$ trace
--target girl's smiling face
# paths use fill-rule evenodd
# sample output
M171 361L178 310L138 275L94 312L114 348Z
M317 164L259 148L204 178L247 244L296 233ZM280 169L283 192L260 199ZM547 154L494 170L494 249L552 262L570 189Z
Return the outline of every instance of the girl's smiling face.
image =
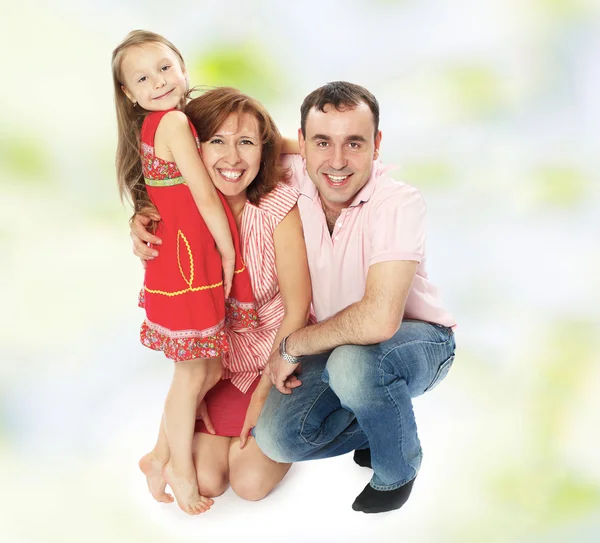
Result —
M149 42L139 45L131 46L125 51L121 66L121 72L122 90L132 102L149 111L162 111L178 107L182 102L186 94L188 86L188 75L177 54L164 44L155 42Z
M233 198L239 196L245 198L247 188L254 180L260 169L262 153L262 145L258 121L255 116L249 113L231 113L208 141L201 143L201 152L203 161L214 184L226 197Z

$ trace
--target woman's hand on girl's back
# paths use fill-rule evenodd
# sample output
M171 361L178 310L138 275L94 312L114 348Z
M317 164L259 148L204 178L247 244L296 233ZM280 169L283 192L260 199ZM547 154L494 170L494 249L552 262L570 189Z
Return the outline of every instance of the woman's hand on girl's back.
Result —
M141 259L145 268L145 261L150 260L158 256L158 251L147 244L160 245L162 240L148 231L147 228L155 221L159 221L160 217L155 208L147 208L134 215L130 222L130 236L133 242L133 252L137 257Z

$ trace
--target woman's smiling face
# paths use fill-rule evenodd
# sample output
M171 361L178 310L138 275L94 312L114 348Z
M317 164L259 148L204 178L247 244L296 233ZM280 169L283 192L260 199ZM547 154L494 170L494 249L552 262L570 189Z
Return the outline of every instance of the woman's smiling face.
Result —
M262 145L258 120L254 115L247 113L231 113L208 141L201 143L201 152L203 161L216 188L227 197L246 196L246 189L254 180L260 169L262 152Z

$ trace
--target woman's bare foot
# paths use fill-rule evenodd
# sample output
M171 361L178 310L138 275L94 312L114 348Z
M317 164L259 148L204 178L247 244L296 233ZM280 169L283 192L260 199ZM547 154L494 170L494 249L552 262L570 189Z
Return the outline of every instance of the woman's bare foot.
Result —
M182 476L176 475L170 461L163 467L163 475L165 480L172 490L179 506L183 511L191 515L196 515L207 511L214 502L212 499L201 496L198 490L197 483L194 472L190 478Z
M142 457L139 462L140 469L145 475L149 491L155 500L160 502L167 503L173 502L173 496L165 492L166 482L163 476L162 472L165 462L161 461L152 451Z

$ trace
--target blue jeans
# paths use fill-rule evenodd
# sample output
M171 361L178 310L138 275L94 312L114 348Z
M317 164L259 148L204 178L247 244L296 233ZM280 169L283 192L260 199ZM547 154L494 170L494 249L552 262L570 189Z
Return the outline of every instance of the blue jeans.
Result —
M331 457L370 446L374 473L370 485L377 490L393 490L413 479L419 470L422 454L411 399L433 389L447 374L454 360L455 341L452 330L441 326L419 321L406 320L391 339L375 345L343 345L328 353L304 357L300 377L303 384L287 396L272 388L253 433L261 450L272 459L279 462L294 462Z

